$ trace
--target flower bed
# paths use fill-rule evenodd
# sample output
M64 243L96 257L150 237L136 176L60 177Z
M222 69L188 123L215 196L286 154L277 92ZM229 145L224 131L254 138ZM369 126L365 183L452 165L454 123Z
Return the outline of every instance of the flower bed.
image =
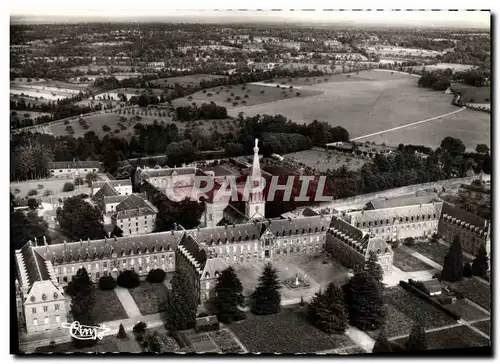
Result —
M456 321L435 307L398 286L389 288L384 291L384 302L391 304L399 311L415 322L424 322L427 329L440 327L456 323Z
M247 349L249 351L253 353L310 353L343 347L353 346L354 344L346 335L329 335L310 325L305 316L306 313L296 308L287 307L282 309L282 312L274 315L262 316L249 315L246 320L231 324L230 327L233 332Z
M231 333L226 330L220 330L215 332L210 333L211 338L217 345L223 353L241 353L244 351L241 347L236 341Z
M467 327L467 326L463 325L443 330L439 330L427 333L428 349L450 349L471 347L486 346L490 345L490 341ZM401 345L406 345L407 337L395 340L395 341Z

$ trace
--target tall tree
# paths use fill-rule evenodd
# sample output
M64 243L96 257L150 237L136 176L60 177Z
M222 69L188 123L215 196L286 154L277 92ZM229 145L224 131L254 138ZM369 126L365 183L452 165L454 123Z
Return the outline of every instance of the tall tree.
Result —
M187 272L183 269L179 269L175 273L171 281L172 288L167 297L166 304L166 327L171 331L185 330L193 327L195 323L196 317L197 302L194 293L194 286Z
M344 302L343 293L341 289L332 283L330 283L324 293L317 293L313 299L309 306L309 313L314 325L323 331L330 334L335 333L343 333L347 329L348 323L348 313Z
M406 349L413 352L416 351L422 351L427 349L428 345L424 326L421 322L417 322L413 327L406 344Z
M454 239L452 244L444 260L442 273L441 274L442 279L447 281L452 282L458 281L462 279L463 271L463 253L460 238L458 234L457 234Z
M103 225L103 219L102 214L98 207L94 207L84 200L79 196L75 196L65 200L62 209L60 206L57 210L57 219L62 230L66 231L71 236L75 239L95 239L104 238L105 232Z
M350 323L362 330L376 330L383 324L385 316L381 286L373 276L373 275L367 272L359 272L352 277L343 287L344 295L348 310Z
M31 212L27 214L20 211L15 211L10 214L10 239L11 249L15 250L19 249L23 246L30 240L33 242L37 240L38 244L42 243L45 236L47 241L50 241L47 231L48 226L46 222L41 219L36 212Z
M382 282L384 273L382 268L378 262L378 257L375 251L370 251L368 261L367 261L365 270L373 276L378 282Z
M483 246L481 246L478 253L477 257L474 260L472 264L472 274L476 276L482 277L486 277L487 272L489 268L489 264L487 254L486 248Z
M216 296L214 301L215 309L218 319L222 322L227 323L231 323L238 310L237 306L243 304L244 300L242 293L243 289L241 282L237 276L236 273L232 267L229 267L222 271L217 280L215 288Z
M251 295L252 301L252 312L259 315L265 315L278 313L280 311L281 295L279 291L280 286L281 286L278 278L276 269L272 267L271 263L267 263L264 268L263 272L259 278L259 283L256 289Z

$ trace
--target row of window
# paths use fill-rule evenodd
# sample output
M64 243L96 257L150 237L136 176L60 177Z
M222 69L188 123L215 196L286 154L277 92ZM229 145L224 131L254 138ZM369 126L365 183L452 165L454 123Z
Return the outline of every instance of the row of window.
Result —
M376 220L365 222L367 221L360 222L356 222L356 227L361 227L370 226L374 225L375 226L387 224L391 223L389 219L384 219L386 220L380 219L382 220ZM431 217L431 214L427 214L429 215L421 215L423 216L417 215L416 217L412 216L410 217L406 216L405 218L401 217L399 218L399 222L402 223L407 222L420 221L420 217L423 221L427 218L428 221ZM434 213L432 216L435 220L437 216L437 215Z
M54 311L56 311L60 310L60 306L59 304L55 304L54 307ZM46 305L44 305L43 308L43 312L48 312L48 308L50 308ZM33 307L32 310L32 314L36 314L36 307Z
M61 322L60 320L60 316L58 315L56 316L55 317L55 321L56 323L60 323ZM45 317L44 320L44 324L49 324L49 317ZM38 319L33 319L33 325L36 326L38 325Z
M67 172L70 172L74 169L67 169ZM91 170L94 172L95 172L98 170L94 168L94 169ZM61 169L60 168L59 173L61 173L64 171ZM88 169L84 169L84 172L88 172ZM54 173L54 170L51 170L52 173Z

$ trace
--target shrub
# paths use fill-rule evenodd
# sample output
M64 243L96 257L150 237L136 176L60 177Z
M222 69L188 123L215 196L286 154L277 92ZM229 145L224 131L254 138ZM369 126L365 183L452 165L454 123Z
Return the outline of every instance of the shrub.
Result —
M245 94L244 97L247 98L250 96L247 94Z
M134 288L140 285L140 281L139 276L135 271L129 270L124 270L119 276L117 280L117 285L121 287L128 288Z
M137 323L133 328L133 332L137 334L144 334L147 327L147 324L141 321L142 322ZM139 342L139 339L138 340Z
M43 189L44 186L42 184L38 184L37 187L39 189Z
M147 281L151 283L161 283L165 280L166 274L164 270L160 269L154 269L150 271L147 276Z
M103 125L102 128L102 129L104 132L108 132L112 129L107 125Z
M235 99L236 100L238 101L242 99L241 98L240 96L236 96Z
M301 96L301 94L302 93L298 92L296 94L297 97Z
M64 125L68 125L69 124L69 120L65 120L63 123Z
M404 239L404 241L405 245L410 246L414 246L415 244L415 239L412 237L408 237Z
M119 329L117 336L117 338L123 339L127 338L127 335L123 326L123 324L120 324Z
M120 129L115 129L114 132L116 134L118 134L120 131Z
M74 190L75 189L75 185L71 182L66 182L63 187L63 192L69 192Z
M29 190L29 191L27 195L29 196L33 196L38 194L38 191L36 189L33 189Z
M233 106L237 106L239 103L235 101L234 103L233 101Z
M45 190L43 194L43 196L48 196L53 195L53 191L51 190Z
M233 101L232 100L229 96L226 101L229 102Z
M208 98L209 97L213 96L213 94L211 93L207 93Z
M112 290L117 287L115 286L117 285L116 281L112 276L108 275L100 278L98 282L99 289L104 290Z
M206 89L204 89L203 88L202 93L207 93Z
M263 90L261 90L260 93L263 94L266 92Z

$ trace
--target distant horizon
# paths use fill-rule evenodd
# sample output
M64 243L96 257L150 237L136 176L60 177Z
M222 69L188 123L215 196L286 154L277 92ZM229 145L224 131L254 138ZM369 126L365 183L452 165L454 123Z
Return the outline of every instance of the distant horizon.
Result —
M222 11L206 10L202 11L172 10L164 11L138 10L134 11L134 15L130 15L131 10L108 10L102 9L77 11L71 10L54 14L45 9L19 9L11 11L10 20L11 24L54 24L69 23L73 24L82 23L126 23L130 22L149 23L189 23L212 24L253 24L280 23L288 26L294 24L318 26L374 26L379 27L456 28L490 30L490 11L351 11L287 11Z

